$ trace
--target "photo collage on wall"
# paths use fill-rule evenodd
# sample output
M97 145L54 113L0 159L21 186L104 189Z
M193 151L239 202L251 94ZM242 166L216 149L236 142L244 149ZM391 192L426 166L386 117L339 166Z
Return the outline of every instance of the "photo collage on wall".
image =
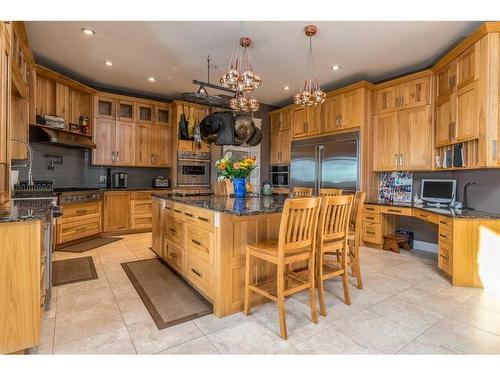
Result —
M389 203L398 202L410 203L412 200L413 172L387 172L380 174L380 184L379 197L381 201Z

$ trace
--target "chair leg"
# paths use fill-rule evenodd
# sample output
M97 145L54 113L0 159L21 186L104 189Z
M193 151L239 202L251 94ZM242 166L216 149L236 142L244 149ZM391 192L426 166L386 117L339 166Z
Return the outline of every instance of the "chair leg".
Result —
M250 253L247 249L246 255L245 276L245 282L244 303L244 314L248 316L249 315L251 311L250 300L250 287L249 289L250 283Z
M280 332L282 339L287 340L288 338L286 324L285 306L284 289L284 265L278 265L277 280L277 292L278 306L280 325Z
M344 294L344 300L347 305L350 305L351 303L349 289L348 271L347 268L347 249L345 249L345 250L342 257L342 262L343 271L344 271L342 275Z
M357 284L357 288L359 289L363 289L363 284L362 279L360 266L359 251L359 244L355 244L354 247L354 257L353 255L354 261L354 265L356 272Z
M311 318L313 323L317 324L318 322L318 315L316 303L315 298L315 264L314 255L311 255L310 259L309 260L309 281L310 285L309 290L310 298Z
M326 309L324 297L323 271L323 255L320 253L318 253L317 260L317 277L318 291L319 297L320 311L320 315L324 316L328 315L326 313Z

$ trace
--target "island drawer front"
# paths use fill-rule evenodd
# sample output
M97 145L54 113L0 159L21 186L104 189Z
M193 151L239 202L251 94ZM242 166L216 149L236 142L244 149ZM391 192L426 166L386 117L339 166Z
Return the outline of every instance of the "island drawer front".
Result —
M450 245L454 244L453 243L453 232L448 230L441 227L439 229L439 233L438 237L439 239L439 243L444 242L448 243Z
M439 269L450 275L452 274L452 245L449 244L444 242L440 242L439 244L438 265Z
M380 212L383 213L396 215L407 216L413 216L412 208L406 207L399 207L387 206L383 206L380 208Z
M438 217L438 215L430 212L427 212L423 210L415 209L414 212L414 216L421 219L432 223L437 224L439 220Z
M214 214L205 210L200 209L193 207L184 207L184 219L187 221L207 230L213 231L214 219Z
M372 223L380 223L380 216L379 214L367 213L363 213L363 222Z
M363 213L370 214L378 214L380 211L380 206L376 205L369 205L367 204L363 206Z
M172 208L174 216L178 219L184 219L184 206L180 204L174 202Z
M212 269L209 264L201 260L197 257L193 255L188 252L186 255L186 271L185 273L188 280L203 293L209 298L213 299L213 290L212 273Z
M167 242L165 248L165 252L164 257L168 264L169 264L177 271L182 274L184 273L184 269L183 265L185 256L184 255L184 250L180 247L171 242Z
M192 254L198 257L213 266L213 233L210 232L192 225L187 225L186 245L186 249Z
M169 215L165 215L165 238L170 241L181 247L184 245L184 223L180 220L178 220L175 216Z
M439 227L442 228L452 231L453 229L453 218L448 217L444 216L439 216Z
M381 224L376 224L363 222L363 230L362 235L363 241L376 244L382 244L382 237Z

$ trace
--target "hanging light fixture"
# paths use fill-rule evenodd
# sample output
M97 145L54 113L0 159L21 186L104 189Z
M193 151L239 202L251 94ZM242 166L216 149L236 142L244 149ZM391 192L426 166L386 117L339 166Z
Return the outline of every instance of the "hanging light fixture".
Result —
M293 98L295 104L303 106L315 106L324 102L326 97L325 93L321 90L317 78L310 78L314 76L315 70L312 46L312 37L316 35L317 31L317 27L314 25L307 25L304 30L306 36L309 37L309 47L305 78L300 87L299 92L295 94Z

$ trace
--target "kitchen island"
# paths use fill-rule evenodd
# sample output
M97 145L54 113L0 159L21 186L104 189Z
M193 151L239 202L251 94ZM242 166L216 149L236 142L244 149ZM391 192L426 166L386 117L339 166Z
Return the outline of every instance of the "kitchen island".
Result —
M215 316L223 317L242 310L243 306L245 274L245 252L247 243L278 238L281 214L287 196L279 195L239 199L222 196L206 196L184 197L165 195L154 195L153 200L153 221L152 250L208 299L212 302ZM259 284L274 280L276 276L276 268L268 263L256 261L252 266L252 275ZM255 296L254 303L265 301L261 297Z

